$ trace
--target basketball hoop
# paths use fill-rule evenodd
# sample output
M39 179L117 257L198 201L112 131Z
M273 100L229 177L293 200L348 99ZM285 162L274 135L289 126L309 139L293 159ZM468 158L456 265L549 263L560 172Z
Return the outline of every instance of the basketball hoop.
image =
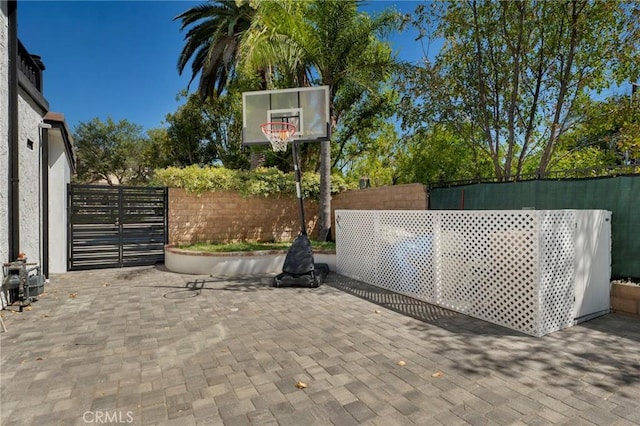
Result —
M286 151L288 142L292 141L296 130L296 126L290 123L284 122L270 122L260 125L263 134L269 141L274 151Z

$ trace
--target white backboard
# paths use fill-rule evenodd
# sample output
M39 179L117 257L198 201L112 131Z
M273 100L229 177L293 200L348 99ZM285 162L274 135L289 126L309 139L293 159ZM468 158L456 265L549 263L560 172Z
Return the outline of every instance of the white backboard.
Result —
M269 122L278 122L282 121L291 123L296 126L295 140L302 142L315 142L330 139L329 90L328 86L313 87L295 88L248 92L243 92L243 144L247 145L254 144L269 144L267 139L262 133L260 125Z

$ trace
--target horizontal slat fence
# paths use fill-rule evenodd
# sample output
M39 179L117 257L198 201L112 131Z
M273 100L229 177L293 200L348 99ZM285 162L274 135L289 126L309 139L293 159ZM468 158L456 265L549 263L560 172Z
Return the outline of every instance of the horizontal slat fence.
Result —
M68 201L69 215L68 231L69 235L69 269L74 270L149 265L164 262L164 245L167 240L167 188L87 185L71 185L69 187Z

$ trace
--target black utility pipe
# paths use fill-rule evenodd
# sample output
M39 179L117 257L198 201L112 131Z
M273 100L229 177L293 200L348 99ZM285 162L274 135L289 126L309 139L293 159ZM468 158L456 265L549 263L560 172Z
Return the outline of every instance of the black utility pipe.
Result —
M42 227L42 258L41 262L42 268L42 273L45 277L49 277L49 199L48 195L49 173L49 129L46 127L41 127L41 152L40 154L42 159L41 170L42 181L41 182L42 215L41 219Z
M8 113L9 123L8 136L8 151L9 159L8 170L9 174L8 207L9 261L16 261L20 250L19 189L19 136L18 103L18 47L17 24L17 0L9 0L7 4L8 14L8 54L9 58L8 87Z

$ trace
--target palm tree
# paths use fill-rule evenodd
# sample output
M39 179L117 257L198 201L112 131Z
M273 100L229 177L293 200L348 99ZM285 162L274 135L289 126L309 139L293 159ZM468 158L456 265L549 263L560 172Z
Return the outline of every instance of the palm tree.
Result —
M191 59L192 77L189 84L200 74L198 92L202 97L219 96L234 76L238 57L238 50L242 37L251 25L255 11L247 1L240 4L233 0L209 0L208 2L194 7L175 17L174 20L182 20L181 31L189 28L185 36L186 41L178 60L178 69L180 76Z
M270 68L272 79L287 82L292 85L327 85L330 89L330 108L332 133L336 130L344 114L365 98L376 98L382 82L390 76L396 64L387 45L381 42L378 36L394 29L398 22L396 14L384 13L375 18L357 11L359 0L318 0L310 2L293 2L282 0L261 3L261 11L255 17L251 28L246 34L240 50L241 61L245 65L255 69ZM320 172L321 180L319 230L318 239L323 240L329 238L330 224L330 185L332 144L328 141L320 143ZM337 156L344 146L338 143Z

